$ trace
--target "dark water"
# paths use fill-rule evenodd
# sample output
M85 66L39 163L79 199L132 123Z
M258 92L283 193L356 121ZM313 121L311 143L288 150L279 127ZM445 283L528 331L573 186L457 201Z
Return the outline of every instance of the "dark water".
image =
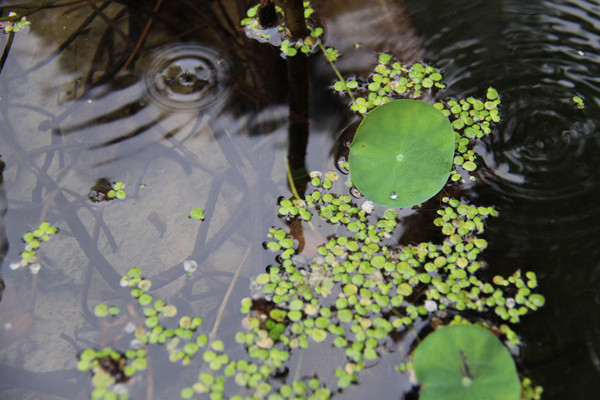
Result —
M245 38L236 25L247 5L234 1L165 2L153 20L139 58L128 61L155 5L152 1L127 8L112 2L90 21L95 9L85 4L32 15L33 29L16 35L0 77L0 152L4 163L2 200L6 210L0 233L6 254L1 271L6 287L0 307L3 328L8 321L12 328L0 334L0 398L87 398L90 378L74 370L79 349L109 343L121 331L99 326L89 310L99 302L119 302L128 297L118 290L118 276L137 265L152 279L161 296L177 304L182 313L203 315L209 328L214 322L226 291L237 270L241 271L218 333L231 342L227 332L239 331L239 300L248 294L248 282L271 261L260 245L269 226L276 224L276 198L289 195L285 173L288 122L286 66L274 50ZM366 72L372 67L374 51L391 51L403 59L425 58L443 71L449 87L442 97L482 96L489 85L502 93L502 121L495 134L478 150L486 165L471 195L478 203L497 207L502 215L487 224L489 270L507 274L518 268L535 270L548 304L515 328L523 336L522 371L545 388L544 399L592 399L600 387L600 228L599 38L600 6L591 1L410 1L405 4L412 23L397 4L377 1L324 2L319 11L328 29L328 41L343 52L339 65L344 74ZM333 147L338 134L351 120L336 97L326 92L332 76L326 64L314 60L307 170L333 169ZM60 233L43 252L41 273L34 278L28 271L8 269L22 250L21 235L46 219L60 227ZM399 398L406 389L406 381L385 381L396 361L388 359L360 376L361 385L338 397L361 398L386 383L378 398ZM87 199L88 190L102 177L126 182L127 200L93 205ZM197 370L189 373L166 368L164 374L155 374L155 398L161 398L160 386L179 388L196 380ZM197 260L200 273L186 279L181 265L184 260ZM187 219L190 209L202 206L209 217L201 223ZM578 110L571 98L583 97L585 110Z
M475 1L455 2L423 1L409 3L429 56L434 63L443 68L449 80L449 94L458 97L480 94L489 84L503 94L503 118L495 136L486 144L485 157L487 168L483 183L475 189L482 203L494 204L500 211L500 217L488 226L490 248L487 257L491 265L509 272L514 267L529 268L538 273L547 306L526 319L520 329L527 343L523 353L525 365L529 373L545 387L544 398L595 398L600 388L600 232L600 133L599 129L600 81L599 31L600 4L590 1ZM585 110L578 110L571 99L579 95L586 103Z
M596 397L600 386L600 214L600 138L598 114L600 103L599 5L590 1L502 1L494 2L476 1L454 2L449 6L438 1L409 2L429 56L435 64L442 67L450 81L448 93L458 97L480 93L490 84L503 94L503 119L495 136L486 144L485 157L488 169L484 182L475 189L481 202L494 204L500 211L500 218L487 226L491 249L487 256L491 265L508 271L515 267L531 268L538 274L547 302L546 307L525 320L520 329L527 343L523 353L525 365L529 373L545 387L544 398L554 399L567 398L588 399ZM585 110L578 110L571 99L574 95L582 97L586 105Z

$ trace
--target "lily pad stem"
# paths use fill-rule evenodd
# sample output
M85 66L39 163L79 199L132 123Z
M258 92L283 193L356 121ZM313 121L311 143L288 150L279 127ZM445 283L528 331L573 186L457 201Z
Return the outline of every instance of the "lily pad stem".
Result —
M293 195L297 200L302 200L296 188L289 164L289 161L286 157L286 170L288 182ZM311 221L307 221L309 226L310 226L311 230L315 230L315 228Z
M300 197L296 188L289 164L289 161L286 157L286 170L288 182L290 186L292 193L297 200L301 200L301 197Z

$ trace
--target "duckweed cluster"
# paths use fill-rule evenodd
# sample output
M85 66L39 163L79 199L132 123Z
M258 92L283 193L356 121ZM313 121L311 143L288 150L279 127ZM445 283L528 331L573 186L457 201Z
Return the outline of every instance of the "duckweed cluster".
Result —
M124 199L126 198L125 185L122 181L118 181L111 184L111 189L107 192L106 196L107 200L111 200L115 198L120 199Z
M454 167L462 169L468 173L475 171L477 169L477 165L475 161L477 157L472 148L474 140L480 139L488 135L492 132L492 125L500 121L499 110L498 108L501 102L497 91L493 88L488 88L485 100L469 97L467 99L453 100L434 103L434 107L441 111L451 122L456 136L456 148L454 160ZM459 181L463 177L454 169L451 176L451 181ZM470 178L474 181L474 176Z
M200 317L183 316L176 322L177 308L161 300L155 300L149 292L152 283L142 277L140 268L132 268L121 279L120 286L131 288L130 293L140 306L144 325L136 326L131 320L124 329L132 335L128 350L122 353L112 348L105 348L101 350L87 349L80 353L78 367L81 372L88 371L93 375L92 382L94 388L91 395L91 399L129 399L127 388L123 383L140 371L144 371L147 367L146 352L149 345L165 345L171 362L179 362L185 366L189 365L197 352L209 344L208 336L197 332L203 321ZM228 355L222 354L223 343L217 339L211 343L209 348L202 357L213 368L218 368L228 361ZM119 316L120 308L115 305L98 304L93 311L98 318Z
M2 28L5 34L18 32L27 26L31 25L31 22L24 16L20 17L14 12L9 12L8 17L0 19L0 28Z
M136 349L129 349L123 354L116 351L110 348L105 348L98 351L91 349L86 349L80 354L77 369L82 372L90 371L93 375L92 382L94 389L91 394L90 399L104 399L125 400L130 398L125 383L138 371L146 370L147 366L146 349L142 348Z
M498 214L493 207L478 206L461 199L442 197L433 223L439 230L440 240L398 246L400 217L395 209L375 210L371 202L363 199L360 205L340 187L338 174L313 172L310 176L312 188L304 198L280 199L277 210L282 223L269 229L264 247L274 255L275 262L255 278L251 285L251 295L241 301L242 327L234 339L247 351L248 359L234 359L228 355L223 342L202 334L202 318L185 316L176 321L177 308L150 295L151 282L135 267L120 280L141 308L143 323L132 326L130 348L123 353L110 348L97 351L89 349L81 353L78 369L93 373L93 399L127 399L128 395L123 383L147 366L146 354L149 346L164 345L171 361L188 366L200 350L202 366L196 381L181 390L181 398L241 399L328 399L359 380L360 371L386 354L386 344L414 328L415 321L428 321L434 324L476 323L494 331L511 347L520 345L519 338L509 325L518 323L521 317L544 305L544 297L536 293L537 281L535 273L518 271L507 277L496 275L488 282L481 275L484 264L481 255L488 245L483 236L487 219ZM339 76L333 88L350 96L352 110L364 115L377 106L398 97L418 98L444 87L439 70L422 63L403 65L386 54L380 54L374 72L366 79L343 79L333 64L339 55L336 49L325 49L318 39L323 31L309 24L310 37L295 41L288 37L283 23L272 29L262 29L257 18L259 5L255 5L242 22L247 34L279 46L285 56L311 52L318 45ZM441 102L434 104L451 122L456 134L457 146L454 164L468 175L477 168L473 143L491 132L491 124L499 121L497 92L490 87L485 100L473 98ZM281 380L273 377L286 376L293 350L326 345L328 350L342 354L346 361L335 370L336 384L321 381L318 376ZM540 399L542 388L533 386L529 378L522 378L522 400ZM121 309L112 305L98 305L94 311L100 318L116 318ZM398 360L398 371L405 374L411 367L410 360ZM304 2L307 19L313 12L309 2ZM462 180L455 170L451 180ZM499 327L487 321L501 321Z
M278 212L284 225L269 229L265 248L274 253L276 262L256 277L251 287L253 294L240 302L244 329L235 335L235 340L246 349L249 359L231 359L221 340L210 341L207 335L196 331L202 327L202 318L185 316L173 323L178 310L149 294L152 282L143 278L140 268L133 268L121 279L121 286L128 288L142 310L144 325L132 327L130 349L122 353L109 348L98 351L88 349L81 354L78 369L92 372L95 387L91 398L128 398L123 382L146 367L145 356L148 346L164 344L171 361L189 365L197 352L201 351L202 368L195 383L181 390L181 397L187 400L206 393L212 399L329 399L336 390L343 390L359 380L359 372L386 353L385 344L408 331L417 320L437 320L443 323L473 323L460 315L467 310L480 317L477 323L497 332L509 346L519 346L519 337L506 323L496 326L481 322L499 319L511 323L519 322L520 317L543 305L544 297L532 292L538 287L535 272L518 272L508 277L495 276L487 283L478 276L483 266L480 254L488 247L483 235L487 218L498 215L494 208L477 206L449 197L443 197L434 222L443 238L440 243L426 242L414 245L396 246L399 221L397 210L388 209L376 215L369 206L358 206L352 196L336 194L339 175L334 172L323 174L315 172L311 175L312 191L302 199L281 199ZM346 356L345 364L336 369L337 387L332 388L314 376L284 384L272 378L285 371L293 351L319 345L331 346ZM306 224L306 236L316 233L307 230L309 223L331 233L321 244L312 247L305 239L302 249L290 226L296 223ZM98 305L95 310L98 316L118 315L119 310L116 306ZM529 384L525 399L539 398L541 388L532 388L530 379ZM230 393L232 385L238 388L238 392Z
M11 269L17 269L21 267L28 267L33 274L37 274L42 266L38 262L39 256L38 251L42 243L50 241L51 236L58 232L58 228L49 224L49 222L45 221L40 224L38 228L23 235L22 239L25 244L25 250L20 254L21 258L20 262L11 264Z
M358 206L354 197L341 193L338 174L331 171L325 174L314 172L310 174L312 190L304 198L280 199L278 209L283 225L269 228L264 248L274 253L276 262L256 277L251 286L252 296L244 298L241 303L244 329L235 335L235 340L246 349L249 359L231 359L220 340L210 341L206 335L195 332L202 326L202 318L182 317L177 325L169 327L168 320L176 315L176 308L149 295L151 281L142 278L139 268L132 269L121 281L122 286L131 288L131 294L142 308L144 324L133 328L130 349L123 353L107 348L97 352L88 349L81 355L79 369L92 372L95 388L91 398L127 398L122 382L144 368L144 348L164 344L171 361L189 365L198 351L202 350L202 368L197 381L181 390L181 398L188 399L207 394L211 399L325 399L359 381L360 371L373 364L386 353L386 344L410 330L417 320L427 320L443 324L476 323L497 333L510 348L521 344L518 337L508 324L518 323L521 317L544 305L544 297L536 293L537 279L535 273L517 271L507 278L496 274L489 283L479 276L484 265L481 255L488 245L483 235L487 218L499 215L493 207L477 206L455 198L443 197L433 223L440 231L441 241L397 246L399 215L393 208L375 213L368 199ZM272 378L286 371L293 351L319 345L331 347L345 356L345 363L335 369L336 388L314 376L286 383ZM540 399L542 388L533 386L528 378L522 378L523 399ZM459 113L471 111L461 102L447 102L448 117L465 118ZM97 316L116 316L120 310L116 306L98 305L95 310ZM327 232L317 245L311 244L310 235L318 235ZM481 117L477 122L483 136L489 127ZM411 366L409 360L396 369L405 374ZM305 232L300 237L292 227L301 224ZM487 97L495 106L494 92L491 88ZM478 100L470 100L466 103L479 108ZM498 327L484 321L503 321ZM468 140L476 140L482 136L475 134ZM469 311L469 320L461 315ZM451 109L459 104L462 111Z
M399 247L394 245L394 231L399 221L395 210L388 208L379 219L357 207L349 195L336 195L328 189L337 178L336 173L328 173L322 181L318 174L311 174L315 190L302 200L281 200L286 205L280 208L280 215L290 220L298 219L309 220L314 216L338 227L325 243L316 248L316 253L311 260L296 251L298 244L290 233L281 228L271 227L265 247L277 253L278 264L269 267L267 272L257 276L254 285L256 296L243 300L241 309L250 322L251 332L238 335L238 340L248 346L249 354L270 354L265 350L281 345L287 348L305 348L328 338L347 355L347 364L336 371L339 389L344 389L357 379L356 373L365 367L365 362L376 360L382 352L382 345L391 335L403 332L417 320L469 310L479 313L483 318L491 318L492 313L511 323L519 322L520 317L543 305L544 297L531 291L538 285L534 272L517 273L507 278L496 276L491 283L482 281L476 273L482 268L481 253L488 245L482 235L486 218L498 214L492 207L476 207L455 199L445 198L435 221L445 238L441 244L427 243ZM515 346L519 338L504 324L499 330L507 333L507 340Z
M310 18L314 11L309 1L303 1L304 16L307 21L307 27L310 33L306 38L296 39L291 37L285 25L283 9L279 5L275 5L275 11L278 18L281 22L274 28L270 28L261 26L258 16L261 4L257 4L247 10L247 17L241 20L241 24L244 28L248 37L253 38L261 42L268 42L280 48L282 57L293 57L299 52L307 54L317 50L319 38L323 33L323 28L317 27L310 23ZM332 54L333 48L330 52Z
M446 86L441 82L442 76L438 69L423 63L415 63L411 65L403 65L400 61L393 59L391 55L383 53L378 56L378 63L374 68L374 72L369 75L367 79L359 78L352 78L336 81L333 86L334 90L341 93L351 90L355 92L354 99L349 107L363 116L375 107L386 103L396 98L409 98L418 99L430 93L432 89L442 89Z
M578 109L584 109L585 107L585 106L584 102L582 98L578 96L573 96L572 99L575 104L576 104Z

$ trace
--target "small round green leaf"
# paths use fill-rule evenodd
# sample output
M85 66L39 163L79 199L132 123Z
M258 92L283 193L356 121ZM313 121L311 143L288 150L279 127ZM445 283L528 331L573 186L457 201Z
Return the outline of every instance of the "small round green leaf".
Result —
M368 198L378 204L396 208L413 206L424 202L440 191L449 178L455 149L455 136L451 123L442 113L430 104L419 100L403 99L389 102L374 109L365 118L360 125L350 147L349 162L353 181L357 188Z
M520 400L521 387L515 364L507 349L498 338L487 329L473 325L452 325L441 328L427 336L417 347L414 354L413 363L416 375L421 387L420 400L435 400L439 399L452 400Z
M193 219L204 220L204 210L201 208L195 208L190 212L189 217Z

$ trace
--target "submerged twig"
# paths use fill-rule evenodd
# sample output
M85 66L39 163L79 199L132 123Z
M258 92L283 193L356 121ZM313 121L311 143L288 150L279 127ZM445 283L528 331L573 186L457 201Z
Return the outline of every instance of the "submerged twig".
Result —
M89 6L93 11L99 15L101 19L113 29L125 42L131 46L134 46L135 44L123 30L115 24L113 20L112 20L99 8L95 5L93 1L87 0Z
M246 261L250 253L252 247L248 245L248 248L233 277L230 283L226 293L224 297L218 312L213 328L210 333L209 337L211 341L216 337L216 333L220 324L223 314L234 287L237 281L242 268Z
M96 219L94 224L92 237L90 243L90 248L88 254L88 264L84 276L81 298L81 305L83 314L87 317L89 321L95 321L94 315L88 310L88 293L91 281L93 270L93 259L96 253L98 253L98 242L103 211L105 207L98 207L98 208L95 214Z
M129 57L121 68L119 74L127 70L133 60L137 55L140 49L148 34L154 20L154 16L151 14L141 35ZM159 10L164 0L158 0L153 10L153 13L157 13Z

